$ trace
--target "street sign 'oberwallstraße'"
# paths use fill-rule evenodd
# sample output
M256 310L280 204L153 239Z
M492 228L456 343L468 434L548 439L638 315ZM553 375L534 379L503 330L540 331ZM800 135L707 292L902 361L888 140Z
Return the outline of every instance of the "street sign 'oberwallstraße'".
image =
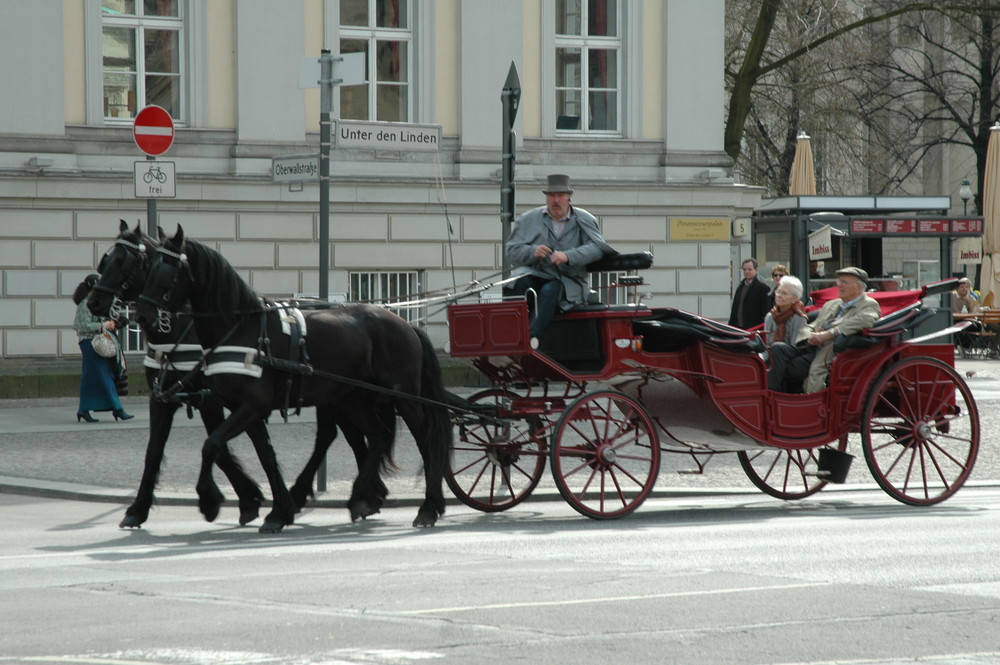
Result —
M272 158L272 183L281 183L319 182L318 153L300 155L285 155Z
M337 120L333 144L339 148L358 148L380 150L413 151L437 151L441 143L442 129L440 125L427 125L408 123L367 122L363 121Z

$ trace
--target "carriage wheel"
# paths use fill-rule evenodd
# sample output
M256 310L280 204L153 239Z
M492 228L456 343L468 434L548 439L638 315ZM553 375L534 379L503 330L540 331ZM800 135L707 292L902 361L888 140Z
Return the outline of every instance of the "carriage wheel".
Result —
M555 482L561 495L574 509L586 516L597 519L607 519L621 517L635 510L651 492L659 470L660 452L656 431L645 409L628 395L615 391L600 391L581 396L565 410L557 425L550 451L550 463Z
M962 486L972 471L979 447L980 435L979 415L969 387L953 368L938 359L915 357L902 360L888 369L874 384L866 401L861 428L863 450L867 464L877 483L893 498L910 505L931 505L947 499Z
M793 450L774 448L766 448L737 452L740 464L750 480L758 489L774 497L785 500L796 500L810 496L824 488L828 482L817 476L820 448ZM847 447L847 437L843 436L833 448L840 451L845 451Z
M525 419L515 419L510 412L510 400L516 397L513 393L500 389L490 389L475 394L469 398L470 402L493 404L498 417L511 419L500 423L486 421L460 425L458 441L453 445L451 460L445 476L448 486L459 500L469 507L486 512L499 512L515 506L530 495L544 472L546 451L545 440L547 425L540 416L531 416Z

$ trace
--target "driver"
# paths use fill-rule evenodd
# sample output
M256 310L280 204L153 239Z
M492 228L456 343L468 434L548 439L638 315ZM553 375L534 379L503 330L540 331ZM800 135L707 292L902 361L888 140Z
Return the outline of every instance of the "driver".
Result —
M871 327L882 314L879 303L865 293L869 279L868 272L858 267L846 267L836 271L839 298L826 302L814 322L803 327L794 346L784 342L775 343L770 348L771 366L768 376L768 385L771 390L783 391L785 382L793 383L804 379L804 393L818 392L824 388L834 353L843 349L846 337Z
M537 292L537 305L530 327L531 348L538 348L540 338L557 310L567 311L576 305L585 303L590 289L586 266L607 254L618 254L604 240L595 217L585 210L571 205L572 188L567 175L554 174L549 176L547 185L543 192L546 196L546 205L526 212L517 219L515 228L506 244L507 255L511 265L516 267L511 274L520 278L504 288L507 295L524 295L529 288Z

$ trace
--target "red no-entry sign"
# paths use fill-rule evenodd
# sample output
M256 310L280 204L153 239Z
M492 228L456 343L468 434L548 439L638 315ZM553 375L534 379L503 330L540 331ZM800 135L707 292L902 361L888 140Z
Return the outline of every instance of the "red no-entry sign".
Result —
M133 132L135 143L145 154L153 156L159 155L165 152L171 147L175 132L172 118L166 110L159 106L151 105L143 108L137 115L134 121Z

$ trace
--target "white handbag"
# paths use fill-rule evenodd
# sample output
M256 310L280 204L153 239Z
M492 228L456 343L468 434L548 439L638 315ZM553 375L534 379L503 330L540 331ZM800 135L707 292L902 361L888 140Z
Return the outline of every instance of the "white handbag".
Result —
M93 349L97 355L108 358L115 357L118 351L118 345L112 334L107 329L102 332L94 336L91 341Z

